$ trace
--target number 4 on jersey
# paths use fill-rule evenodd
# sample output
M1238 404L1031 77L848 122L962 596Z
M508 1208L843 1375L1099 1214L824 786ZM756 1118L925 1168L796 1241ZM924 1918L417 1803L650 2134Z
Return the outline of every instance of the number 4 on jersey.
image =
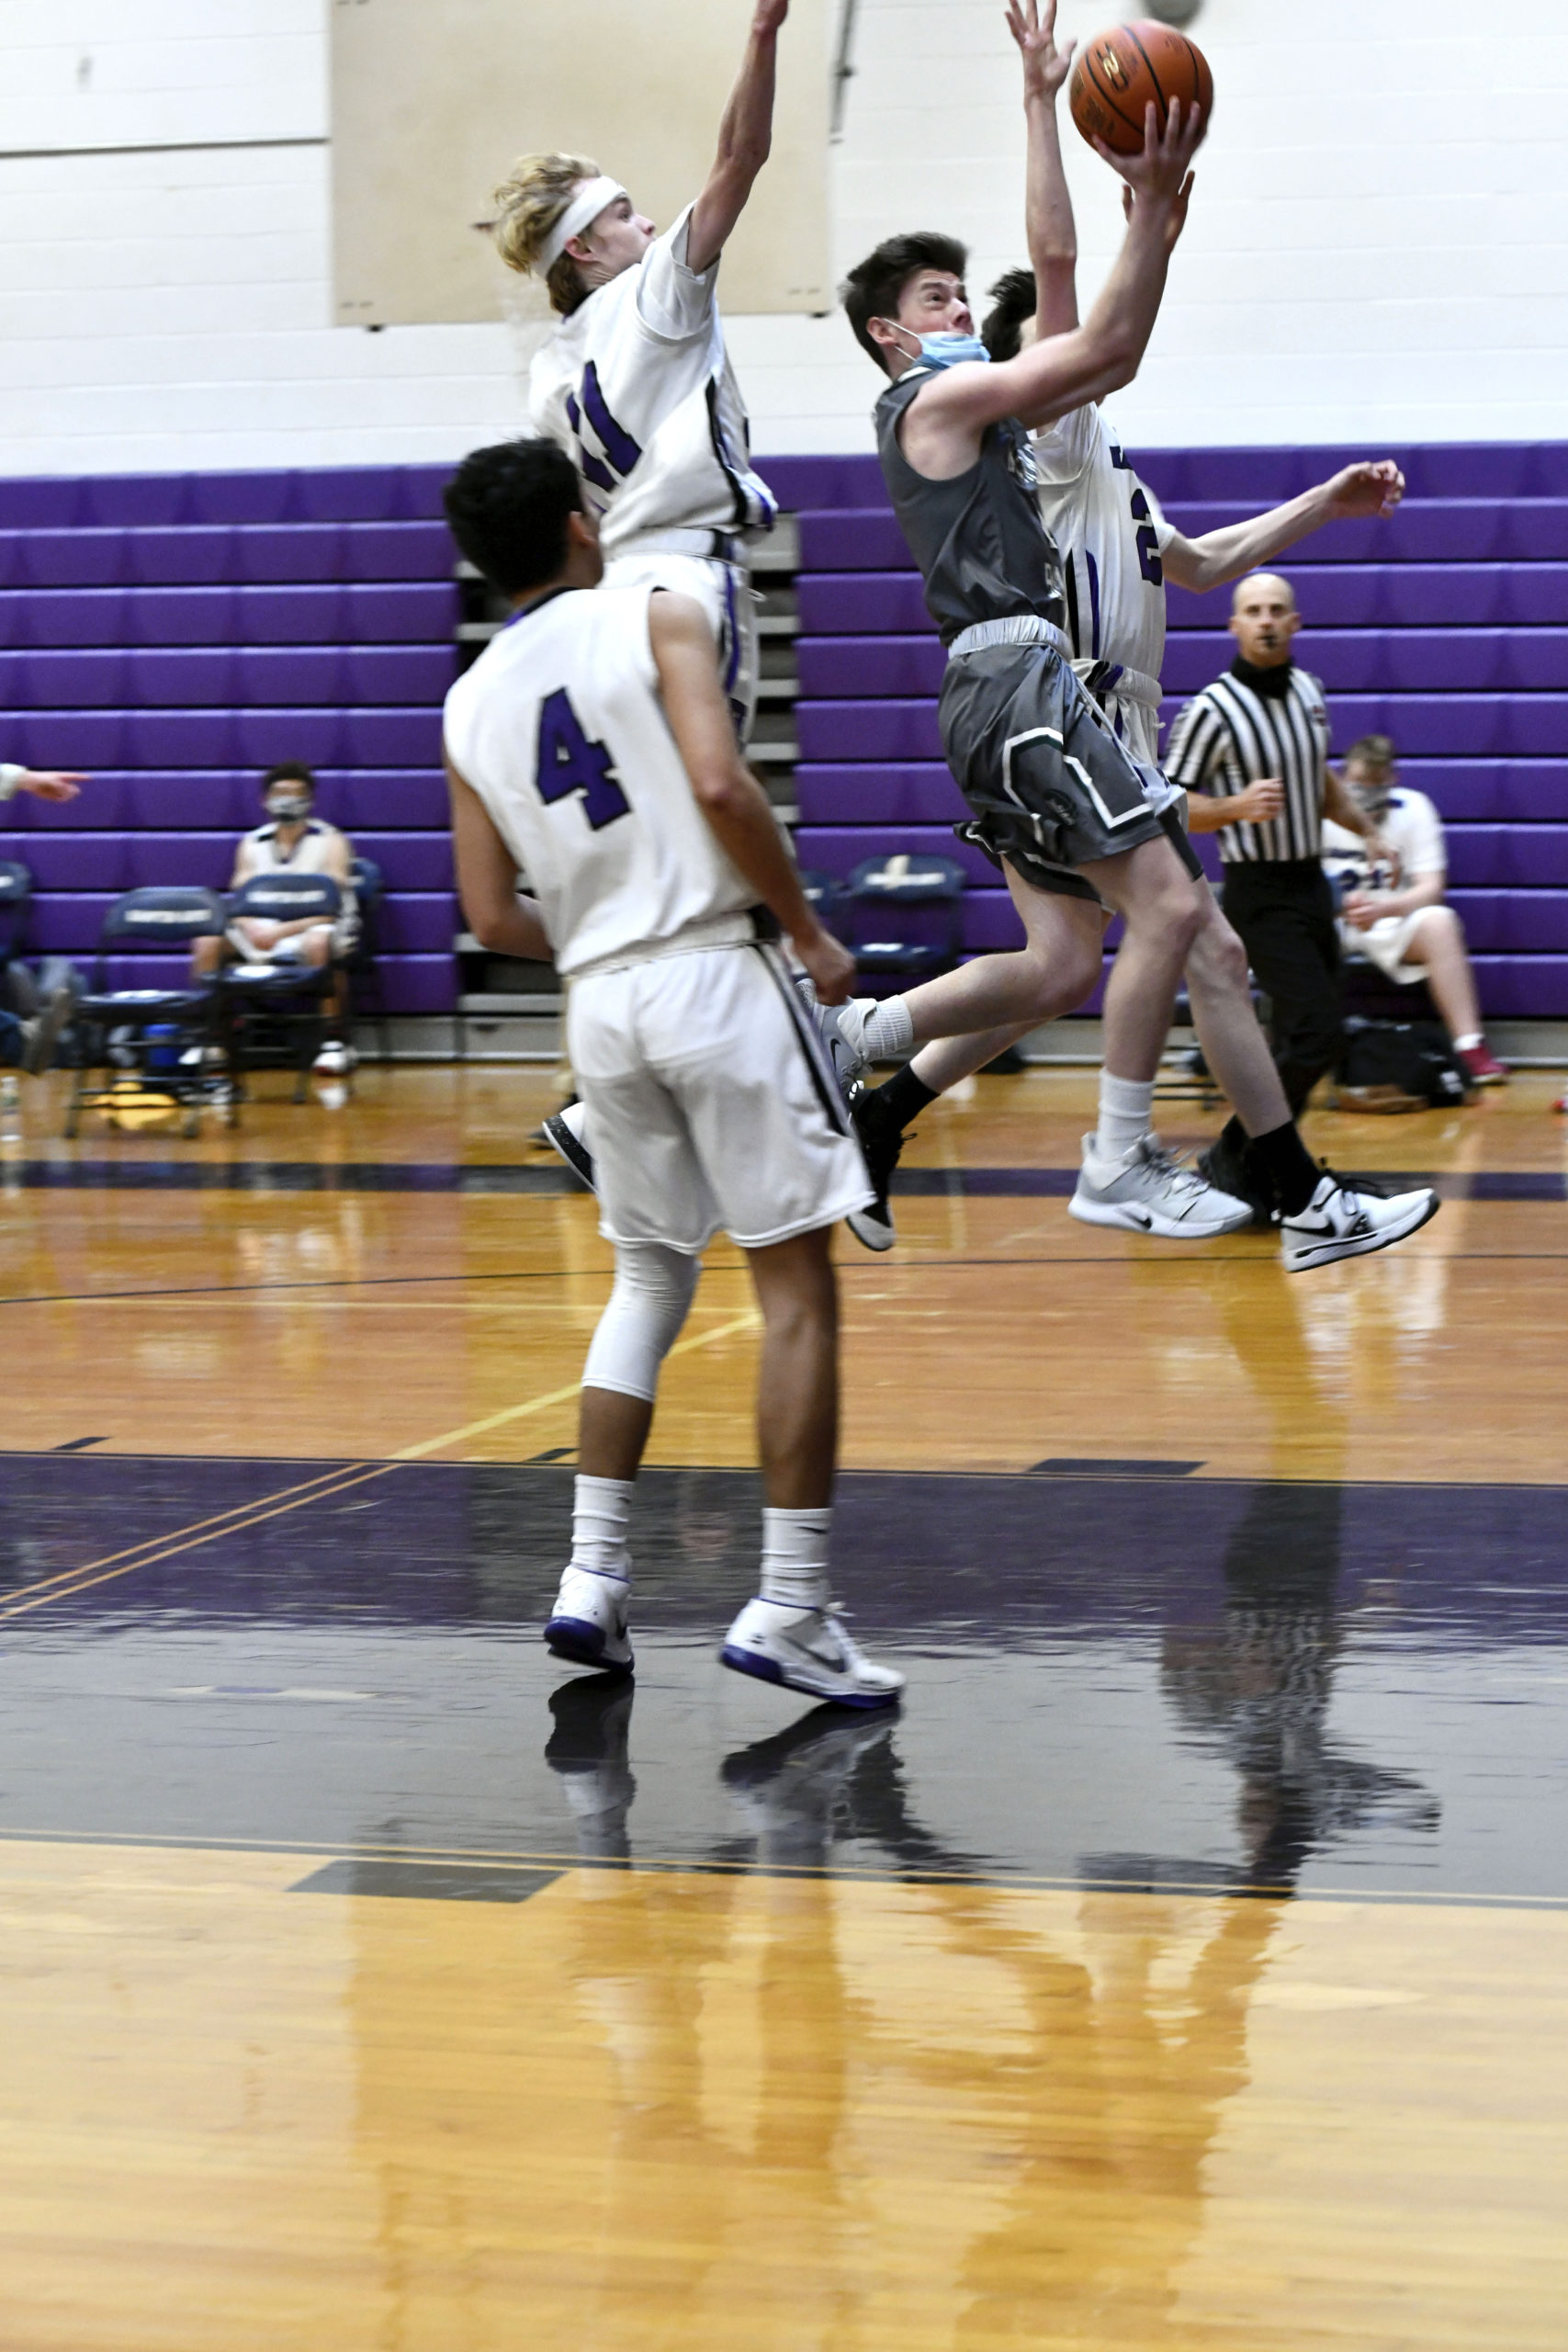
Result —
M604 744L587 738L564 688L549 694L541 707L536 756L536 783L542 798L549 804L581 793L583 811L592 829L597 831L631 812L619 783L613 760Z

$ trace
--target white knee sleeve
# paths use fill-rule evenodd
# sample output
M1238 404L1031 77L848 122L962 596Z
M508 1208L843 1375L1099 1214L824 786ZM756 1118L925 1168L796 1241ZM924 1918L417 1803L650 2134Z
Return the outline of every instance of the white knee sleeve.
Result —
M583 1372L582 1384L653 1401L661 1363L678 1336L689 1311L700 1272L700 1261L660 1244L615 1245L616 1272L611 1297L595 1330Z

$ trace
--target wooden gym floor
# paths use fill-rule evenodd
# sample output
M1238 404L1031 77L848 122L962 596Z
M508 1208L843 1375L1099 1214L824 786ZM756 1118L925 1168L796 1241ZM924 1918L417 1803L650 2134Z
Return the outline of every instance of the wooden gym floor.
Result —
M637 1686L569 1675L537 1644L569 1525L575 1377L609 1277L591 1204L527 1135L556 1098L542 1075L368 1069L346 1111L291 1107L272 1078L237 1136L60 1135L63 1081L28 1091L26 1140L0 1159L0 1322L8 1366L0 1438L0 2341L8 2352L998 2352L1019 2346L1271 2352L1561 2351L1568 2306L1568 1476L1562 1407L1568 1134L1542 1074L1453 1114L1310 1123L1337 1167L1435 1174L1444 1210L1404 1250L1287 1281L1267 1237L1179 1247L1092 1232L1066 1216L1092 1076L986 1080L920 1122L890 1258L843 1246L848 1420L836 1569L862 1636L910 1677L897 1718L844 1718L716 1670L716 1638L749 1588L757 1535L749 1418L755 1325L735 1252L716 1248L664 1392L639 1499ZM1169 1141L1205 1140L1216 1117L1176 1102L1160 1118Z

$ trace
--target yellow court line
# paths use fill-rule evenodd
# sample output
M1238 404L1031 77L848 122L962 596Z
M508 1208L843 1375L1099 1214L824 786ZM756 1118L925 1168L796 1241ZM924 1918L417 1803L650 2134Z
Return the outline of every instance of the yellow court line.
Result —
M581 1389L581 1378L569 1385L539 1396L419 1443L400 1449L389 1458L393 1463L415 1461L578 1396ZM761 1317L755 1310L680 1341L668 1351L671 1357L690 1352L746 1330L760 1329Z
M366 1467L363 1460L341 1464L296 1486L277 1489L205 1520L144 1540L140 1544L34 1582L17 1600L41 1598L57 1587L73 1586L75 1579L121 1561L135 1566L141 1555L155 1545L164 1545L182 1537L197 1537L201 1530L220 1531L231 1520L250 1523L247 1515L260 1510L265 1505L282 1503L288 1496L309 1500L312 1489L327 1487L349 1471ZM0 1603L0 1615L6 1613L5 1605Z
M130 1575L140 1568L255 1526L267 1521L388 1475L397 1464L389 1462L364 1468L358 1475L294 1498L223 1525L214 1524L183 1541L167 1544L163 1549L122 1558L119 1565L105 1566L99 1573L77 1571L78 1581L66 1585L55 1580L56 1589L25 1594L0 1605L0 1623L73 1596L83 1590Z

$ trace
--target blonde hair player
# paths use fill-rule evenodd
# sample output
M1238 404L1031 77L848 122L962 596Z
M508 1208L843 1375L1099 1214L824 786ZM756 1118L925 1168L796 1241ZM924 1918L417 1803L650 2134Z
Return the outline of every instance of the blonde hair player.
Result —
M1065 410L1030 435L1041 517L1062 559L1066 632L1074 668L1116 737L1152 773L1158 768L1159 672L1165 649L1167 581L1198 593L1239 576L1335 517L1389 515L1404 496L1404 478L1393 461L1352 465L1282 506L1190 542L1167 523L1120 446L1118 435L1097 400ZM1028 143L1026 212L1031 267L1009 272L996 287L981 335L993 362L1006 364L1040 342L1078 331L1076 228L1059 144L1055 98L1069 74L1074 49L1055 41L1056 0L1009 0L1008 22L1021 56ZM928 1043L893 1081L858 1096L855 1114L879 1193L877 1209L851 1222L871 1247L887 1247L894 1236L886 1193L909 1125L928 1103L1028 1033L1023 1022L1003 1029ZM1149 1126L1153 1088L1107 1075L1102 1082L1099 1151L1107 1160ZM1200 1159L1199 1171L1224 1193L1264 1203L1269 1188L1248 1176L1247 1131L1234 1119L1219 1149ZM1281 788L1273 781L1253 787L1258 814L1271 813ZM1210 830L1208 808L1195 806L1190 830ZM1200 969L1194 1001L1211 996Z
M789 0L760 0L720 129L716 155L701 193L662 234L635 207L627 189L589 157L555 153L522 157L496 192L495 243L511 269L542 277L560 322L531 364L529 391L530 427L570 456L601 532L607 585L671 589L695 596L713 628L726 695L742 743L749 738L756 697L756 634L745 535L772 528L776 502L750 464L748 419L729 361L716 304L717 265L770 152L777 38Z

